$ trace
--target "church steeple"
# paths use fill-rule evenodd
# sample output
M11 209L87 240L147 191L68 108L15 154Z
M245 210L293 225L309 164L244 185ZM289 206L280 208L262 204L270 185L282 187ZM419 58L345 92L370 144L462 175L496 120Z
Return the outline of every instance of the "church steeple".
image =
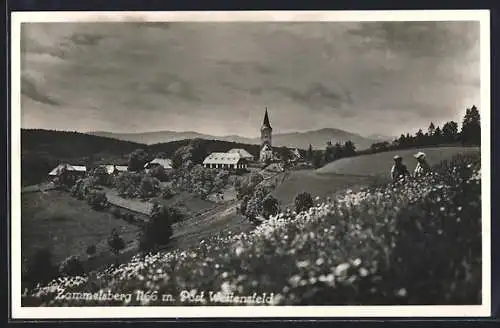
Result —
M267 107L266 107L264 119L262 127L263 129L265 128L272 129L272 127L270 125L268 114Z

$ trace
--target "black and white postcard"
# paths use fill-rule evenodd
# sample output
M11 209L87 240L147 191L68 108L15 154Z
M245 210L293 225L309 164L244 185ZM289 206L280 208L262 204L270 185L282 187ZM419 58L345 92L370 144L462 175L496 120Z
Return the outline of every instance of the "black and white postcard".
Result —
M84 318L305 317L451 317L490 316L490 28L488 11L422 11L242 12L17 12L12 14L11 84L12 198L11 236L12 318Z

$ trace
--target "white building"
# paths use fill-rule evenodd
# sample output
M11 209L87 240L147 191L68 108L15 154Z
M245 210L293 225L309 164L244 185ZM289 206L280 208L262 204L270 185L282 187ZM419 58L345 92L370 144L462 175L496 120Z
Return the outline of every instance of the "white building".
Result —
M254 161L254 156L250 154L247 150L243 149L234 148L234 149L229 150L228 153L237 153L239 154L241 158L245 159L248 161Z
M145 164L144 167L147 170L149 170L155 167L160 166L167 170L171 169L173 168L172 164L172 160L170 159L155 158L154 160Z
M212 168L233 169L246 169L248 161L241 157L239 153L231 153L215 152L207 156L203 162L203 166L206 168Z

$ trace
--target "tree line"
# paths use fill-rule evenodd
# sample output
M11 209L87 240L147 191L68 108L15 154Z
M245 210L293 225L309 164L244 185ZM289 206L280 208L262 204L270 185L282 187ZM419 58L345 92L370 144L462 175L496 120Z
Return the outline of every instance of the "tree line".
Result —
M313 150L310 144L306 154L306 159L310 161L315 167L320 167L328 163L341 158L364 154L368 154L385 151L427 146L434 146L446 144L457 144L473 146L479 146L481 142L480 114L477 107L474 105L467 109L462 121L461 129L459 131L459 124L454 121L449 121L440 126L431 122L425 132L421 128L414 134L402 134L397 138L392 141L386 141L373 143L369 149L357 151L353 141L347 141L343 144L338 142L333 145L331 141L327 141L325 149L321 150Z

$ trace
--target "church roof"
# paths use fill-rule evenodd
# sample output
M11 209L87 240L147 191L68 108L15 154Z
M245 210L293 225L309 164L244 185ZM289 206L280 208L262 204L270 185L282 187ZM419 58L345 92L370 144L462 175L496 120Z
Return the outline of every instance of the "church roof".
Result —
M266 108L263 124L263 127L267 127L271 129L273 128L270 125L268 114L267 107Z

